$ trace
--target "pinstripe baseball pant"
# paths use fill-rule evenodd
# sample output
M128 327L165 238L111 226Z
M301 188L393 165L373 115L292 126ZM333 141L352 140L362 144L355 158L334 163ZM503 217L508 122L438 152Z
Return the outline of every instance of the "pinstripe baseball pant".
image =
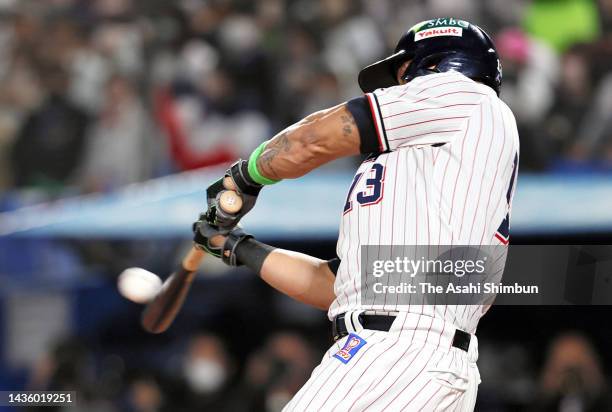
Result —
M329 349L306 383L285 408L285 412L304 411L473 411L480 377L476 362L478 357L477 338L472 334L468 352L451 346L455 327L441 319L418 314L402 312L398 315L389 332L369 330L362 330L341 339Z

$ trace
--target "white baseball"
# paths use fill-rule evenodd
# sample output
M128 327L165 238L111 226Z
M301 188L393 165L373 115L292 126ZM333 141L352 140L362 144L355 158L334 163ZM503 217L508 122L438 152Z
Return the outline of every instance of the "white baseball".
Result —
M162 286L162 281L157 275L144 269L133 267L125 270L118 276L118 289L121 295L127 299L136 303L146 303L152 299L158 293Z

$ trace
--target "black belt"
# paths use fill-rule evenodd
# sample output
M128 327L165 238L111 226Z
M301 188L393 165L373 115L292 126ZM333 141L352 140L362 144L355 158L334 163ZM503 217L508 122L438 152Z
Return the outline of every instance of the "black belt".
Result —
M364 329L383 331L389 331L396 316L386 315L369 315L361 313L358 317L359 322ZM332 323L332 334L335 342L336 341L349 334L345 322L345 314L337 315ZM452 346L467 352L470 344L471 336L470 334L457 328L453 338ZM353 323L353 329L357 329L355 325Z

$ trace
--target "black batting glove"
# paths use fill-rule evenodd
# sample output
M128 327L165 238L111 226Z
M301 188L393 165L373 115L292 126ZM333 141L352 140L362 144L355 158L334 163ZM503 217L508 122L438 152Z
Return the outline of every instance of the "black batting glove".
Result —
M215 247L210 244L210 239L218 235L225 235L216 227L211 225L203 219L205 215L201 215L201 219L193 224L194 237L194 241L197 246L211 255L222 259L224 263L230 266L241 266L242 262L238 261L235 252L239 244L245 240L254 237L245 232L240 228L236 228L227 233L227 237L222 247Z
M218 235L223 235L216 226L211 225L207 223L205 214L201 214L199 220L193 223L192 229L194 233L193 241L197 247L211 255L220 258L222 253L222 247L215 247L210 244L210 239Z
M211 184L207 189L207 197L208 209L206 213L206 220L210 225L217 226L222 234L228 234L238 223L254 206L263 185L254 182L248 173L248 161L242 159L235 162L225 173L224 177ZM243 205L240 211L234 214L223 211L219 204L219 198L224 190L228 190L223 185L223 181L225 177L231 177L237 192L242 199Z
M244 232L241 228L236 228L231 231L228 235L226 240L223 246L222 254L222 258L223 262L230 266L242 266L244 262L240 262L237 258L236 251L239 245L245 240L253 238L253 236L249 234Z

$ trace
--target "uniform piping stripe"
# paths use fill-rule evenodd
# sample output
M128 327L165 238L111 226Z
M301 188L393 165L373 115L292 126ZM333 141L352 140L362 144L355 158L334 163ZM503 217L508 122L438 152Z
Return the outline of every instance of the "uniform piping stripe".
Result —
M382 113L380 107L380 103L375 93L371 93L375 101L379 120L382 132L382 137L383 135L386 145L385 151L390 149L389 142L387 135L386 129L382 120Z
M386 148L383 143L384 129L380 115L377 99L373 93L369 93L365 96L367 96L375 126L379 143L379 147L381 152L385 152L388 148L388 143Z
M496 231L495 236L502 244L507 245L509 243L509 239L506 238L502 235L497 232Z

